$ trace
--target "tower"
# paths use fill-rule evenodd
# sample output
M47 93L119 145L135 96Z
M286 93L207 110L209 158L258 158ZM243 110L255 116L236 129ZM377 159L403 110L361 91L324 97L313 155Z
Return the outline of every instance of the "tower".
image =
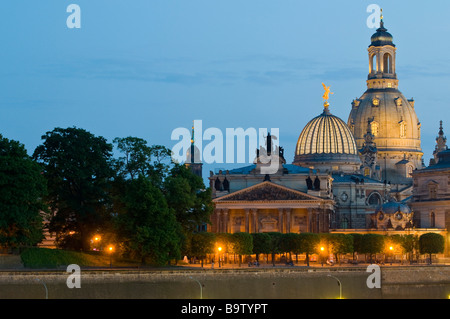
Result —
M200 157L200 153L199 149L195 146L194 133L194 125L192 126L191 143L190 148L186 153L186 159L185 166L191 169L192 172L196 175L202 178L202 165Z
M381 15L380 26L371 37L371 43L368 48L369 66L369 73L367 79L367 89L361 97L352 101L352 108L347 123L353 133L358 149L362 149L365 142L365 136L367 132L367 123L370 122L372 136L377 148L376 161L380 167L381 179L400 185L412 185L411 172L417 168L422 168L422 154L420 136L420 123L415 112L413 99L406 99L398 89L399 82L396 71L396 47L393 41L393 37L384 26L383 16Z
M438 163L439 159L438 154L439 152L447 150L448 148L446 144L447 139L444 135L443 128L442 123L443 125L442 119L440 122L440 126L437 138L436 139L436 144L435 149L433 152L434 160L433 158L430 162L430 165L433 165Z

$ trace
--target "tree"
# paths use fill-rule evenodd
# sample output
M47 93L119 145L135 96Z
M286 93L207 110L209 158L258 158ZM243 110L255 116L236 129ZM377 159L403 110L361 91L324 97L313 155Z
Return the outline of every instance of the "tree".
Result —
M330 250L336 257L340 264L341 260L340 255L353 252L353 237L351 237L351 235L344 234L340 234L336 233L337 234L328 234L328 237L327 237Z
M210 216L213 211L213 206L211 198L211 190L205 188L202 178L196 175L188 168L182 165L176 164L171 170L163 185L163 190L170 208L174 211L177 220L183 228L184 233L191 233L198 230L199 226L203 224L210 223Z
M158 145L148 146L147 141L141 138L129 136L125 138L115 138L113 142L121 154L118 158L114 160L114 165L118 176L119 176L125 179L133 179L141 175L150 178L157 187L162 187L163 181L169 172L171 160L171 150L164 146Z
M289 259L292 260L292 258L291 254L294 253L296 254L296 259L298 263L298 254L302 252L301 251L300 243L301 245L300 236L298 233L284 233L286 234L282 234L281 249L281 251L288 253L289 253Z
M34 152L33 158L41 164L48 186L48 195L45 199L49 205L53 215L50 221L49 230L57 233L56 240L58 245L67 248L89 250L91 237L106 225L110 218L110 213L107 209L110 205L109 188L109 182L113 174L110 161L112 154L112 146L102 137L97 137L85 130L73 127L65 129L56 128L42 136L43 144L38 146Z
M306 259L307 265L309 268L309 255L317 252L317 245L318 247L320 241L320 237L319 234L313 233L300 233L300 243L301 251L306 254Z
M203 259L209 254L213 254L215 247L215 234L206 232L202 232L200 233L196 233L192 234L190 248L191 246L191 253L195 256L201 260L201 265L203 268Z
M282 248L281 244L282 240L282 233L276 232L268 232L270 233L266 233L270 236L270 248L269 250L271 254L272 258L272 263L274 267L275 265L275 254L278 254L282 252L281 248Z
M355 253L362 253L362 248L363 234L355 233L351 233L353 234L348 234L352 237L353 241L353 252L352 250L353 256L353 261L355 261Z
M228 262L227 261L228 253L232 253L233 251L233 241L232 234L228 233L217 233L216 236L216 242L217 246L222 248L221 254L224 256L224 263Z
M122 210L118 212L116 224L116 230L123 245L128 252L137 257L145 264L149 258L152 264L161 265L167 263L171 258L180 256L179 238L178 236L176 219L169 209L161 190L153 185L149 179L140 175L137 179L126 181L126 188L124 196L119 199L122 203Z
M383 252L384 248L384 242L385 238L383 235L375 234L365 234L360 238L362 239L360 245L360 252L362 253L369 254L370 260L371 263L373 254L375 254Z
M259 263L259 254L269 254L270 252L270 244L271 238L269 237L271 236L266 233L252 233L251 235L253 238L253 252L256 256L256 259Z
M41 215L46 209L43 199L46 193L46 183L41 173L41 168L27 153L23 145L16 141L5 139L0 133L0 245L15 248L24 245L28 246L37 244L44 238L43 233L43 220Z
M404 252L409 256L408 258L410 263L412 263L412 258L414 251L418 251L419 249L419 240L417 235L413 235L409 234L411 235L403 235L402 238L401 245L403 249Z
M442 253L444 250L445 243L445 239L442 235L434 233L428 233L421 235L419 238L419 245L420 253L423 254L429 254L429 262L431 265L432 261L432 254Z
M234 253L239 255L239 266L241 266L242 259L242 255L248 255L252 254L253 248L253 238L249 233L239 232L237 233L233 233L232 236L232 241L233 251Z
M148 177L151 169L150 167L151 149L145 140L140 138L130 136L125 138L115 138L113 141L119 151L122 155L115 159L114 163L117 174L125 179L135 179L140 175Z

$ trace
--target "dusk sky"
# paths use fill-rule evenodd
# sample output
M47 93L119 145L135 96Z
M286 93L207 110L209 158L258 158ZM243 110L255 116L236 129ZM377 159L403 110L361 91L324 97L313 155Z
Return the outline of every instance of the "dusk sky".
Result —
M287 163L293 162L296 140L307 122L323 111L322 82L331 87L330 112L347 122L352 100L361 96L366 89L369 38L375 31L366 25L368 5L374 3L383 8L385 26L392 35L397 48L396 67L400 91L408 98L414 98L416 112L422 125L422 148L426 166L432 156L440 120L444 120L444 133L450 132L448 93L450 89L450 1L379 1L221 0L129 0L54 0L28 1L1 1L0 27L2 38L0 81L0 135L24 143L30 155L41 142L41 135L58 127L79 127L106 138L111 142L116 137L134 136L144 138L151 144L161 144L171 148L177 141L171 141L171 132L180 126L190 129L193 120L203 120L203 129L215 127L225 132L225 128L280 128L280 145L284 147ZM81 29L69 29L66 24L67 8L73 2L81 7ZM204 177L217 167L228 169L249 164L215 164L203 166Z

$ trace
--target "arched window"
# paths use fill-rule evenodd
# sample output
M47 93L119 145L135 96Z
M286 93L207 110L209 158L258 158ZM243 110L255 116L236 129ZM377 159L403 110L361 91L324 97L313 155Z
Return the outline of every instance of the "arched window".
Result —
M406 177L408 178L412 178L413 168L413 166L411 165L407 165L406 168Z
M399 125L400 125L400 138L405 138L406 136L406 123L403 121L401 121Z
M383 72L386 73L392 73L392 62L391 55L389 53L385 53L383 57Z
M436 227L435 224L435 214L436 213L432 212L430 214L430 228L434 228Z
M437 185L433 184L430 184L429 187L429 198L432 199L436 199L437 197Z
M370 58L370 73L375 73L377 71L376 56L374 53Z
M374 136L378 136L379 130L379 124L377 122L373 121L372 121L370 125L371 125L371 129L372 133Z
M370 194L367 200L367 204L372 206L376 206L381 204L382 201L380 193L374 192Z

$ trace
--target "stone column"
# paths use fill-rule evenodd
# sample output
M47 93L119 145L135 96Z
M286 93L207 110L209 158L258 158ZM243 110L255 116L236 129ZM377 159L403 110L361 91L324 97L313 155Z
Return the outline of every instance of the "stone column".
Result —
M307 208L307 222L306 220L307 226L307 232L312 232L312 222L313 208Z
M290 226L291 222L291 208L287 208L289 209L285 209L285 213L286 217L285 219L286 221L285 223L286 231L284 232L289 233L292 231L290 230L291 224Z
M278 224L279 232L282 233L283 233L283 210L281 207L279 210L278 208L279 217Z
M228 233L229 231L228 227L229 225L229 210L227 209L222 209L223 219L223 231L224 233Z
M250 232L249 225L250 227L249 222L249 211L250 211L249 209L245 209L245 232L249 233Z
M251 209L252 213L253 220L252 227L252 231L253 233L257 233L258 231L257 209Z
M222 232L221 230L222 226L221 217L221 209L216 209L216 232L218 233Z

